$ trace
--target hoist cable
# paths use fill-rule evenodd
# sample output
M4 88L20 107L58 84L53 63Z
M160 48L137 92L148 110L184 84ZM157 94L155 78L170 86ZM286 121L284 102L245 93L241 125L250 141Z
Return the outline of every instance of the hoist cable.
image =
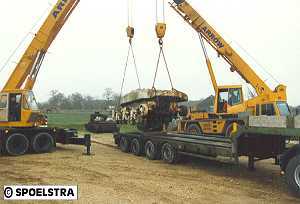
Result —
M132 44L132 40L134 35L134 28L131 27L130 17L130 15L132 19L132 13L130 5L130 0L127 1L128 9L128 27L127 29L132 29L132 31L128 30L127 31L127 35L128 35L129 39L129 45L127 54L126 61L124 69L123 76L120 93L119 99L119 103L118 106L120 106L121 102L121 98L122 98L125 81L126 76L128 67L130 54L132 54L133 61L136 75L138 83L139 89L141 89L141 86L139 74L134 51ZM131 32L131 34L128 34L129 32Z
M163 21L165 24L165 0L161 0L163 1Z
M132 0L127 0L127 16L128 26L130 26L134 23L132 22L133 20L133 11L132 13L133 7L132 9L133 5Z
M127 0L127 14L128 26L130 26L130 0Z
M162 1L163 2L162 5L162 11L163 23L165 23L165 0L156 0L156 21L158 24L159 20L159 7L158 9L159 5L158 1Z
M156 21L157 23L159 19L158 18L158 0L156 0Z
M160 49L158 58L154 77L153 84L152 88L155 89L155 84L157 77L161 55L163 58L165 67L167 71L169 79L172 89L174 89L174 88L170 72L167 61L165 56L163 44L163 38L165 34L166 27L165 22L165 1L163 0L156 0L156 30L157 36L159 39L159 45ZM162 1L162 17L163 22L160 22L158 10L159 10L159 5L158 1Z

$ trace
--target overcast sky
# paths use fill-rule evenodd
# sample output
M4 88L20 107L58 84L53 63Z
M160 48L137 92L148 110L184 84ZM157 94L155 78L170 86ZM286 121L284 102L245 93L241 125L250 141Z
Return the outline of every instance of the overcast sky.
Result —
M111 87L115 92L119 92L126 55L128 43L125 31L127 24L127 0L82 0L50 48L39 75L34 90L38 100L43 101L47 100L50 90L57 89L67 94L77 92L97 97L101 96L105 88ZM255 70L273 89L278 84L264 69L271 73L276 80L288 86L288 102L292 105L300 104L299 89L300 79L300 22L300 0L253 0L249 1L231 0L222 1L218 0L188 0L228 42L253 66ZM213 94L213 90L197 35L171 8L166 7L166 21L168 28L165 40L165 50L171 73L176 89L186 92L192 100L203 98ZM18 44L42 15L46 16L56 0L10 0L1 2L0 53L0 68ZM142 0L132 0L134 4L132 21L136 30L134 44L138 67L143 87L150 88L152 84L158 52L157 40L154 30L155 20L155 0L150 1ZM228 65L218 58L213 50L209 50L209 54L213 63L219 85L226 84L245 84L238 75L229 71ZM0 85L3 86L14 67L20 56L30 41L32 34L27 39L23 46L0 74ZM125 92L138 88L132 61L129 66L125 85ZM157 88L170 88L167 76L163 66L160 66L159 76L157 80ZM38 26L32 32L37 32ZM248 54L255 58L255 62ZM39 21L39 26L44 21Z

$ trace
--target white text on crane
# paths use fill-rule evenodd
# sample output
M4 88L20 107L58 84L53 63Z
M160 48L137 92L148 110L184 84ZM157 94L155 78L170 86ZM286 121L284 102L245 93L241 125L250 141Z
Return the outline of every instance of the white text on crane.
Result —
M57 6L54 10L52 14L54 17L55 18L57 18L60 13L63 9L64 7L68 2L68 0L61 0L61 2L59 2Z

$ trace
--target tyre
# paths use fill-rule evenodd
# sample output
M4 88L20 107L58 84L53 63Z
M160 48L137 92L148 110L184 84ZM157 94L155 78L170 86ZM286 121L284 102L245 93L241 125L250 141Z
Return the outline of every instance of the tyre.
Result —
M131 151L134 155L139 156L142 154L142 149L140 141L136 138L134 138L131 142Z
M187 129L187 133L193 135L198 135L202 134L202 131L200 127L196 124L190 124Z
M173 164L177 162L177 152L174 147L170 144L169 143L165 143L162 147L161 156L164 162L165 161L166 163Z
M47 133L43 132L45 133L39 133L34 136L31 144L32 148L32 150L36 153L48 153L52 151L53 151L55 144L53 136L51 134Z
M119 143L119 144L121 151L126 153L129 152L129 143L127 138L123 136L121 136Z
M288 187L292 193L299 197L300 195L300 155L296 155L298 156L293 157L289 162L286 169L285 176Z
M151 141L150 140L146 142L145 147L145 153L146 157L150 160L154 160L158 159L159 155L158 157L158 150L157 145L156 145Z
M28 138L24 135L20 133L16 133L9 135L5 142L5 150L8 155L13 156L17 156L24 155L28 150L29 146L29 142Z

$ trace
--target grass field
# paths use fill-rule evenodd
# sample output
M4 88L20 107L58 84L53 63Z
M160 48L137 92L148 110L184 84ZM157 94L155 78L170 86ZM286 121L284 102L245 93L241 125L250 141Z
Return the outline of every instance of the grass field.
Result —
M48 118L48 123L50 127L55 127L70 128L74 128L79 130L83 130L84 128L84 124L85 124L89 121L91 112L64 112L60 113L51 113L47 114Z
M48 118L48 125L51 127L72 128L73 128L81 131L85 129L84 126L90 119L90 114L93 112L62 112L60 113L49 113L47 114ZM137 126L129 125L122 125L121 128L121 132L125 133L128 132L136 132L139 130L135 127Z

